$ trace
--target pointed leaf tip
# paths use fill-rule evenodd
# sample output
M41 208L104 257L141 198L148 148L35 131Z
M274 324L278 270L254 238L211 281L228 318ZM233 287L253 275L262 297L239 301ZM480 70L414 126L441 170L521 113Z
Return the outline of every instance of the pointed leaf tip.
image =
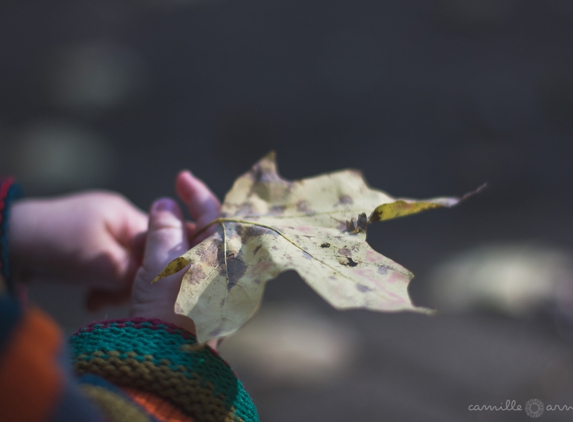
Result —
M487 184L483 184L475 190L467 193L460 197L444 197L418 201L409 199L399 199L393 202L382 204L375 208L368 220L369 223L380 221L384 221L392 219L406 216L431 209L446 207L452 207L480 192L486 188Z
M276 158L277 154L275 150L272 150L267 153L263 159L264 160L266 160L271 161L276 163Z
M444 207L446 205L424 201L422 202L407 202L403 200L396 200L398 201L380 205L374 210L369 219L370 223L379 221L383 221L406 216L434 208Z

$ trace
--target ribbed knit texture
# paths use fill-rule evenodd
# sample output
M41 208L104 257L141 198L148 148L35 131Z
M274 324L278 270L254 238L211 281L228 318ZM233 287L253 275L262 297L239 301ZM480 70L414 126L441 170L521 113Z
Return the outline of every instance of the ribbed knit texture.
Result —
M151 415L161 422L197 422L191 417L186 415L182 412L170 402L151 393L128 387L123 387L123 391L136 403L147 411Z
M90 373L98 375L120 386L131 387L150 392L170 401L186 414L193 417L197 422L208 421L237 421L254 422L259 420L254 404L227 363L220 358L210 347L197 345L195 337L190 333L174 325L153 319L137 318L133 319L105 321L86 326L72 336L71 340L75 369L78 374Z
M96 403L99 408L106 416L106 422L165 422L156 418L136 402L120 388L97 376L92 374L84 375L79 379L82 393Z

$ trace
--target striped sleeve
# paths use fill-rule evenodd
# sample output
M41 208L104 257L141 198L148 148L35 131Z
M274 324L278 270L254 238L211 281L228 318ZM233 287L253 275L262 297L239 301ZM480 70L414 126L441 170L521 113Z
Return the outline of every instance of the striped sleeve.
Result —
M71 340L75 371L79 376L96 375L116 385L136 402L143 406L160 420L194 421L258 422L258 415L253 402L228 364L210 347L197 344L195 336L177 326L154 319L137 318L130 319L103 321L83 328L72 336Z

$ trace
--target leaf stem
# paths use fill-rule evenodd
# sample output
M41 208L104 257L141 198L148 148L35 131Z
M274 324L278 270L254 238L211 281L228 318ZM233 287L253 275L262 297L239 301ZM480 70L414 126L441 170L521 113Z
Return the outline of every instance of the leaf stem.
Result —
M224 223L229 222L246 224L259 226L274 231L286 240L297 248L306 253L312 258L333 270L334 272L339 274L345 278L349 277L334 268L330 265L314 256L289 238L279 230L273 227L256 221L252 221L232 218L219 218L212 221L200 230L194 237L195 237L202 233L209 227L215 224L221 224L223 231L224 254L224 258L225 266L227 267L226 239L227 239L226 231ZM228 268L226 268L227 274L227 282L229 282L228 275Z
M220 224L223 225L223 223L228 222L241 223L245 224L256 225L270 229L279 233L281 233L273 227L254 221L244 220L240 219L228 218L217 218L209 223L196 233L192 238L193 239L197 237L204 232L210 227L216 224Z
M227 285L229 284L229 274L227 262L227 238L225 225L221 223L222 228L223 232L223 252L225 268Z
M298 245L287 237L277 229L273 227L256 221L252 221L240 219L230 218L219 218L212 221L195 234L193 237L194 238L198 236L211 226L215 224L220 224L223 228L224 233L224 237L226 237L225 228L223 223L229 222L246 224L259 226L273 231L277 233L298 248L308 253L308 252L303 249Z

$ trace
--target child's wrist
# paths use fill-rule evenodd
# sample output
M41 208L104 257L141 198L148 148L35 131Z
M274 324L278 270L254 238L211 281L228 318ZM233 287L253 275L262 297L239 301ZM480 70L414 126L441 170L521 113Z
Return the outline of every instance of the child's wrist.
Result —
M152 306L146 306L142 304L132 304L130 311L130 318L141 318L156 319L173 324L195 335L196 335L196 329L192 320L185 316L176 314L171 310L163 310L161 306L156 305Z

